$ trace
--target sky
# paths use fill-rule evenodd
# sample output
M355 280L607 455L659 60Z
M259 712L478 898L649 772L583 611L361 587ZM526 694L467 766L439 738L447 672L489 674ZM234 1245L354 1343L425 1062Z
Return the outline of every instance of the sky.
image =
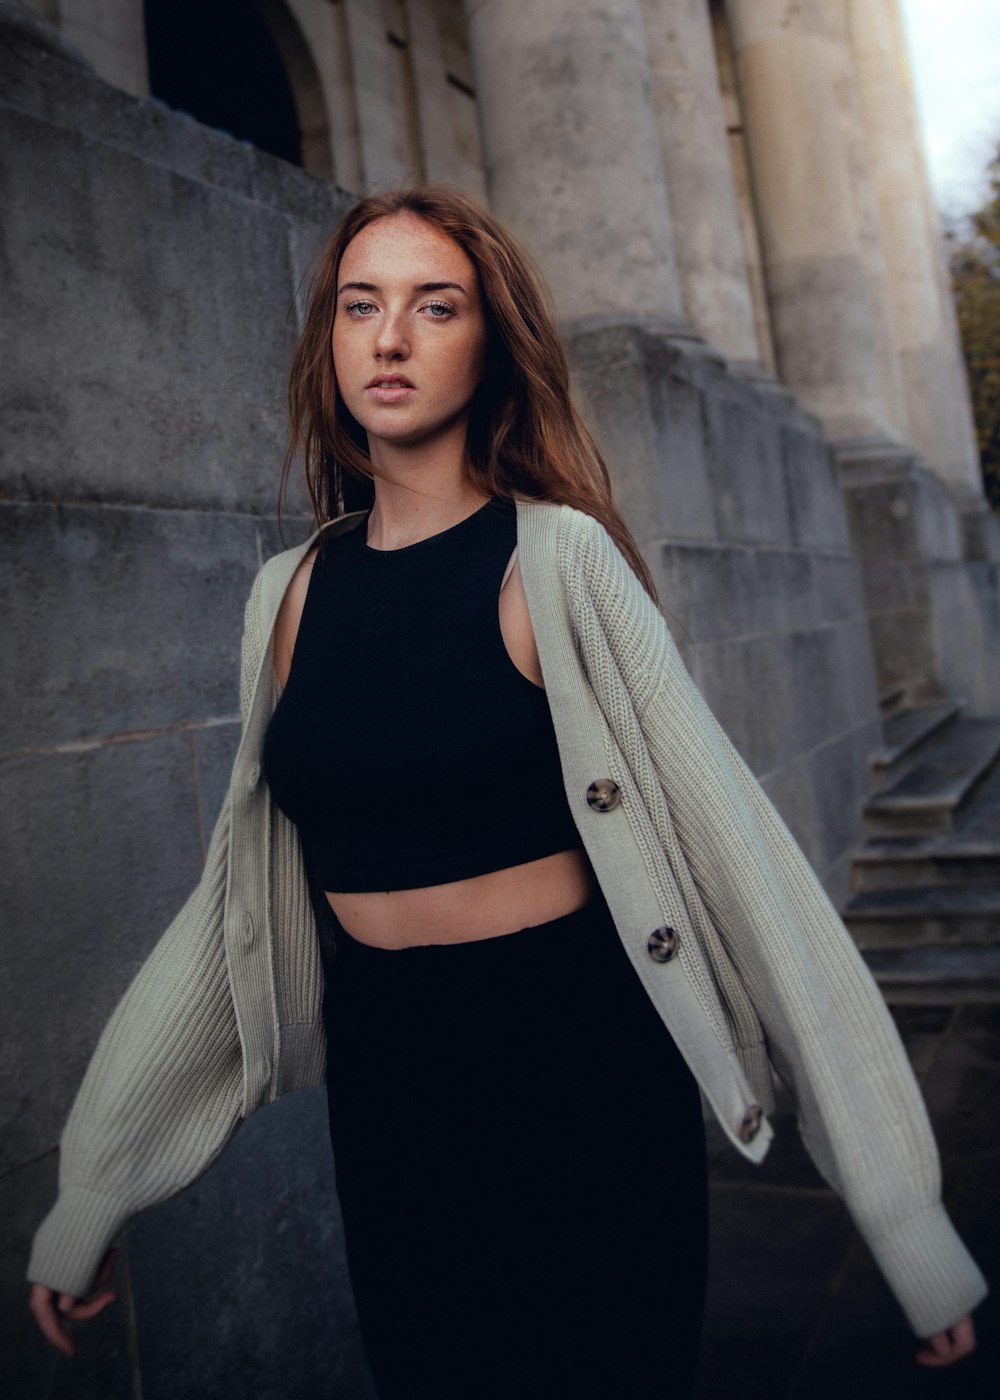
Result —
M899 0L907 32L931 180L938 206L945 213L958 218L980 206L989 194L985 169L1000 140L1000 0Z

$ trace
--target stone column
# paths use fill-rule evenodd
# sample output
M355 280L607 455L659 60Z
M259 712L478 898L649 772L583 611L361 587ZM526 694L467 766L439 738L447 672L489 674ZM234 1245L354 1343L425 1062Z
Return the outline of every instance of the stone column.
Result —
M387 40L381 9L362 0L342 0L354 98L357 110L362 183L358 193L367 193L380 186L407 183L419 177L407 148L406 111L406 94L400 81L399 63Z
M880 370L848 163L838 119L833 81L822 43L824 18L816 0L790 6L786 0L726 0L745 128L779 372L802 406L819 417L833 441L886 438L893 430L881 390Z
M899 349L912 444L946 482L964 494L982 494L981 473L949 289L938 265L944 258L943 243L935 214L932 228L926 201L926 179L905 40L895 0L847 0L847 9L887 264L893 320Z
M479 110L486 177L492 210L524 240L552 288L561 318L641 316L681 324L683 307L650 83L641 0L465 0Z
M878 205L872 173L844 0L820 0L825 32L822 40L826 53L826 63L832 77L842 138L850 176L860 249L865 268L866 284L875 344L879 364L881 390L889 421L896 437L902 442L910 441L909 422L898 347L892 315L888 273L879 220Z
M654 109L657 117L667 190L673 218L673 235L686 315L697 331L734 363L759 366L761 359L738 205L728 147L727 128L707 0L642 0L648 45Z

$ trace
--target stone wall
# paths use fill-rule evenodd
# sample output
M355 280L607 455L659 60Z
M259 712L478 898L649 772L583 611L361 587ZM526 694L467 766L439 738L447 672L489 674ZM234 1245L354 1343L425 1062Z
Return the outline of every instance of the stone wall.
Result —
M238 653L243 604L260 561L279 546L276 480L285 438L283 383L296 325L295 294L311 255L351 201L343 192L155 104L130 99L58 55L8 32L0 49L3 309L0 505L7 646L0 680L3 958L2 1159L4 1394L22 1400L59 1396L313 1399L320 1394L370 1395L340 1243L323 1092L293 1095L246 1124L221 1162L189 1190L128 1229L115 1307L79 1331L80 1356L68 1363L42 1342L27 1311L23 1274L30 1235L54 1198L58 1133L100 1030L131 977L196 880L238 738ZM307 528L293 501L289 543Z
M847 894L850 858L860 831L861 807L871 781L866 757L881 743L875 671L859 563L851 548L836 462L815 421L775 384L756 384L734 375L703 344L674 338L654 322L597 321L564 326L577 399L609 462L621 504L654 572L662 604L684 660L717 717L778 808L836 904Z
M22 1278L29 1238L54 1195L57 1134L102 1025L141 961L196 879L235 746L241 608L258 563L280 545L274 510L284 432L283 379L295 324L294 295L310 255L349 201L345 194L160 107L128 98L53 52L12 34L0 59L4 306L10 330L4 349L0 499L8 644L0 687L5 737L2 758L4 892L2 1217L7 1396L143 1399L365 1400L371 1393L357 1337L340 1238L322 1094L296 1094L254 1117L211 1173L128 1229L116 1306L80 1332L80 1357L67 1364L34 1333ZM657 322L566 325L579 400L607 451L626 513L647 551L683 651L715 711L760 776L832 893L839 898L867 784L866 754L878 743L875 680L860 584L833 461L818 429L781 391L734 378L702 345L677 345ZM289 543L305 529L301 515L289 524Z

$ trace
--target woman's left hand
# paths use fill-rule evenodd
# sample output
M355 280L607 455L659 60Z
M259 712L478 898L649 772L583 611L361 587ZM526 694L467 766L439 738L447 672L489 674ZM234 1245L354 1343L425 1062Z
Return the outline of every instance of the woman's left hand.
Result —
M928 1341L928 1348L918 1352L915 1361L926 1366L947 1366L967 1355L974 1350L976 1345L974 1325L971 1316L967 1316L951 1327L930 1337Z

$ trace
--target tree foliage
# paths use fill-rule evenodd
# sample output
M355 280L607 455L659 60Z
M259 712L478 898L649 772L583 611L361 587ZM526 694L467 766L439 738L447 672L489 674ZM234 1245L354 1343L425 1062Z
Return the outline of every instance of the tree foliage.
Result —
M990 195L983 207L970 216L965 233L950 232L950 266L987 498L993 508L1000 511L1000 142L989 168Z

